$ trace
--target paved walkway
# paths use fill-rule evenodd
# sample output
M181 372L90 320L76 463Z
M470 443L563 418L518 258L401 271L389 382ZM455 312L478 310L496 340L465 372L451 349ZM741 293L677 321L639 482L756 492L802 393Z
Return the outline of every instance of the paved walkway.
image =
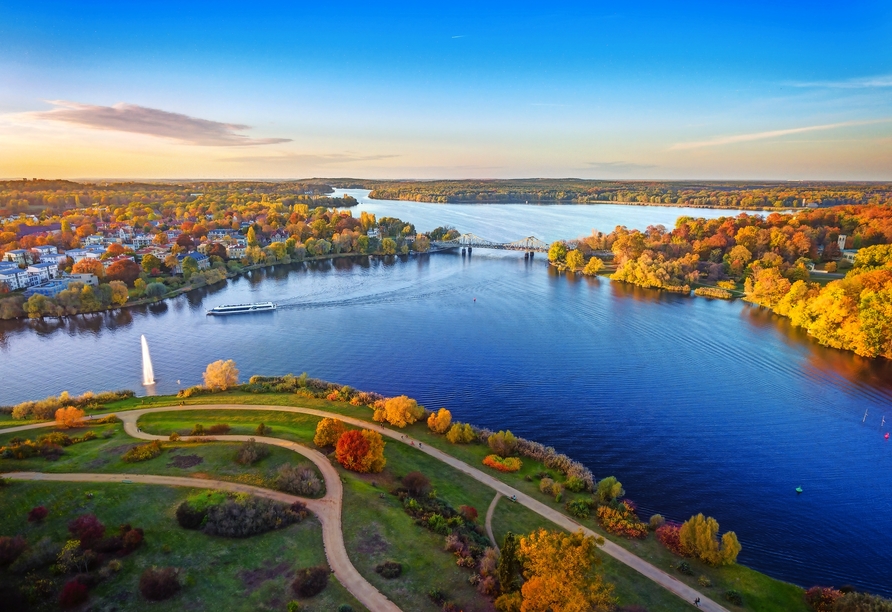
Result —
M371 422L322 410L300 407L269 405L216 404L160 407L121 412L116 415L125 422L125 429L129 434L128 423L134 428L136 420L144 414L160 412L202 410L278 411L312 415L327 418L336 418L356 426L376 431L384 436L401 443L410 444L429 455L436 458L493 489L504 496L515 496L517 502L570 532L582 530L586 536L604 537L556 510L484 472L438 449L425 445L409 436ZM726 608L671 575L611 541L605 539L600 549L609 555L688 602L700 598L700 608L709 612L729 612ZM6 429L1 431L17 431L54 426L52 422ZM143 434L148 439L167 439L160 436L150 436ZM373 611L389 609L372 606ZM281 445L282 440L268 438ZM242 436L245 440L250 436Z
M502 495L497 491L487 510L485 521L485 529L490 540L497 551L500 550L492 529L492 519L497 505Z

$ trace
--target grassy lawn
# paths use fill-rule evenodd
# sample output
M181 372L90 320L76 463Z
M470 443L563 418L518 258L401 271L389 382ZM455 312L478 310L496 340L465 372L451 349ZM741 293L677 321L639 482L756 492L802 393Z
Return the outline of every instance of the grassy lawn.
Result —
M321 480L321 475L311 462L289 450L270 445L270 455L251 466L243 466L233 461L240 443L211 442L205 443L164 443L164 451L159 457L136 463L126 463L121 460L122 455L132 446L145 443L132 438L124 433L122 424L114 424L71 430L70 436L82 436L86 430L95 431L99 437L94 440L79 443L65 447L63 456L55 461L48 461L44 458L38 457L22 460L0 459L0 472L20 471L120 473L183 476L224 480L274 489L274 481L278 468L283 464L301 463L311 466ZM0 447L16 436L34 439L45 430L38 430L16 434L0 434Z
M157 611L203 610L208 609L245 611L266 610L283 610L291 598L290 579L297 568L325 563L320 524L312 517L288 528L245 539L225 539L179 528L174 515L175 507L196 490L143 485L16 482L3 490L3 512L0 516L0 535L24 535L30 543L47 536L61 545L67 538L67 522L80 514L93 513L112 531L125 522L145 529L145 542L139 549L122 559L123 569L90 591L93 610L143 610L150 606ZM139 577L144 569L153 565L179 567L186 586L170 600L148 604L138 592ZM326 590L302 604L302 610L329 612L346 602L358 610L365 609L332 577ZM40 525L27 524L27 511L37 505L45 505L49 511L49 517ZM43 571L41 575L52 579L58 584L54 594L40 609L58 609L56 599L61 586L68 578ZM23 578L0 570L0 582L19 584Z

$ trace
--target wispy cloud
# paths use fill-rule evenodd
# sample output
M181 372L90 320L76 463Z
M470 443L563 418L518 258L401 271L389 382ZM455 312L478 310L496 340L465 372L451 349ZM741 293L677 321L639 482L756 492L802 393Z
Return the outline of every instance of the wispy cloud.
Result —
M592 170L611 171L620 173L654 168L658 166L650 164L643 164L621 161L612 161L610 162L586 162L586 167Z
M717 146L782 137L787 135L836 129L846 127L866 125L888 122L892 119L883 119L867 121L853 121L837 123L768 131L719 137L713 139L702 141L677 143L671 146L669 150L686 150L707 147Z
M465 35L455 35L450 38L455 39L465 38L467 36Z
M127 103L119 103L109 107L57 100L49 102L57 108L48 111L25 113L26 117L39 120L60 122L84 126L96 129L143 134L176 140L186 144L206 146L249 146L281 143L291 141L284 138L251 138L237 132L250 129L248 125L224 123Z
M271 155L241 156L221 158L217 161L244 163L260 162L267 163L294 163L320 165L330 165L360 162L377 161L399 157L401 155L391 154L359 155L348 153L333 154L314 154L286 153Z
M883 88L892 87L892 75L881 75L879 76L830 81L815 81L789 82L785 84L793 87L806 88L852 89Z

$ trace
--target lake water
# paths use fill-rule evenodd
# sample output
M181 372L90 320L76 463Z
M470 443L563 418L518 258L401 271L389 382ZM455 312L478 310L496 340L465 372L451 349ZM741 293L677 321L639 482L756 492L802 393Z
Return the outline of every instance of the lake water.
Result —
M0 323L0 405L60 392L125 388L140 389L140 334L148 337L160 393L198 383L207 362L234 358L244 375L307 373L362 389L415 396L429 408L449 407L455 418L540 440L586 463L598 477L617 475L645 518L656 511L678 521L700 511L716 517L723 528L736 531L744 547L739 561L771 575L803 585L846 584L892 596L892 443L881 435L892 428L892 366L821 347L771 314L742 303L689 298L552 272L541 254L529 262L519 253L476 249L470 258L452 252L402 258L341 260L309 265L279 266L149 307L59 321ZM447 223L496 241L534 234L546 240L589 233L592 226L605 231L620 223L634 228L662 222L670 227L678 210L646 207L573 207L442 206L401 203L363 203L371 212L413 220L421 230ZM218 304L268 300L281 304L277 312L225 318L206 317L205 310Z

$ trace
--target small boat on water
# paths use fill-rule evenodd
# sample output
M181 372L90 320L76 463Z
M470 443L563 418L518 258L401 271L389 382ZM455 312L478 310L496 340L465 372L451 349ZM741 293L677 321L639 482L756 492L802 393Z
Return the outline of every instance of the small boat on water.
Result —
M802 487L800 486L795 489L797 494L801 494L803 491Z
M239 304L229 305L223 305L215 307L207 311L207 315L227 315L253 313L273 311L277 310L277 304L270 302L264 302L262 303Z

